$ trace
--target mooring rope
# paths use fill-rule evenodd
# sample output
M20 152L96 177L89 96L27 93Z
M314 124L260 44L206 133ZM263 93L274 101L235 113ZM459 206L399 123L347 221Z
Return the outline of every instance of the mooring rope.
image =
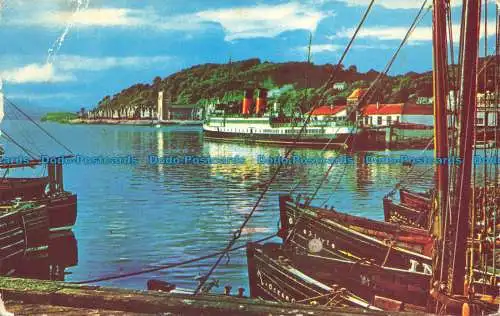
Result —
M82 281L66 282L73 284L84 284L93 283L112 280L125 278L149 273L181 266L208 259L225 253L225 251L220 251L215 253L176 263L169 264L156 267L139 271L130 272L124 274L112 275L99 278ZM255 243L260 243L272 239L278 235L274 234L255 241ZM228 250L230 252L236 251L242 249L246 247L246 245L240 245L242 246L235 247Z
M240 237L243 229L247 224L255 212L257 208L269 189L271 183L273 183L284 165L283 160L281 160L271 178L257 200L252 209L244 221L237 230L233 233L233 237L212 267L210 269L206 275L200 282L194 293L196 295L220 263L222 259L229 250ZM371 0L370 4L364 14L362 19L339 60L332 76L335 78L339 72L339 69L356 36L367 17L375 1ZM288 159L295 146L300 140L302 135L310 121L313 112L319 105L319 103L314 105L310 110L309 113L291 147L286 152L284 158Z
M66 146L62 143L45 129L38 123L35 121L27 114L23 111L14 103L10 100L8 98L4 97L5 100L12 106L22 114L30 121L41 130L48 136L58 144L61 146L70 153L73 154L73 152Z

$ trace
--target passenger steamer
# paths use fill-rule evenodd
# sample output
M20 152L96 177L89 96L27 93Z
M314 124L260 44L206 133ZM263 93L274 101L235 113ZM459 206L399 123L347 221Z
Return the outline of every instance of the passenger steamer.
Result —
M219 110L216 105L208 106L203 127L205 138L223 141L236 141L250 143L272 144L299 147L325 147L334 148L349 146L356 130L355 126L346 120L330 121L311 121L303 128L305 118L295 118L285 117L278 112L277 105L271 111L267 111L267 90L260 88L258 97L254 100L254 90L247 89L237 114L228 114L229 106ZM299 133L301 136L297 140Z

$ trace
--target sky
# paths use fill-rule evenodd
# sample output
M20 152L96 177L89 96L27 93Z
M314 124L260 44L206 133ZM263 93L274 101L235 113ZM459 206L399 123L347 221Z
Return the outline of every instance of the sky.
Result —
M138 1L116 0L0 0L0 77L3 81L5 96L22 107L35 108L41 111L56 110L77 111L80 107L93 108L105 95L113 95L136 83L151 83L155 76L165 77L182 69L205 63L226 63L229 59L238 60L253 58L274 62L306 61L309 35L312 31L312 61L316 64L336 64L368 5L370 0L175 0L146 0ZM345 66L356 65L359 71L382 70L401 41L423 2L419 0L377 0L344 62ZM431 12L429 11L415 30L393 66L391 74L399 74L411 71L421 72L431 70ZM494 53L495 5L494 0L488 6L488 52ZM454 39L459 37L460 0L452 1ZM483 43L480 54L485 55Z

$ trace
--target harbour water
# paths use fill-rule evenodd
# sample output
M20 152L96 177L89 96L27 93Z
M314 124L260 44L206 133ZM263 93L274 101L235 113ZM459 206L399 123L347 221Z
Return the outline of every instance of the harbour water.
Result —
M78 245L78 265L67 269L66 281L80 281L139 270L190 259L223 249L235 230L244 220L278 165L261 158L277 158L285 156L285 149L278 147L267 147L205 141L200 127L161 127L64 125L44 122L43 127L78 155L87 159L94 157L132 157L136 163L100 163L68 162L64 169L65 189L78 193L78 217L74 230ZM398 162L366 164L366 153L358 153L353 156L337 160L330 175L315 198L315 204L325 203L341 211L378 220L383 220L382 198L402 179L414 189L426 190L432 186L433 166L429 164L416 164L411 168ZM237 246L276 233L278 221L278 196L287 192L312 194L328 168L330 160L340 154L333 151L299 149L293 152L307 162L286 165L278 176L239 240ZM198 283L193 279L200 273L206 273L216 259L211 259L191 265L97 284L145 290L147 280L154 278L174 283L181 287L193 287ZM31 132L26 121L5 121L2 128L20 143L38 154L52 155L65 153L62 147L40 132ZM246 256L244 249L231 253L212 276L220 281L219 293L225 284L247 288ZM151 163L151 156L180 158L183 163ZM4 142L6 156L21 154L14 144ZM396 157L402 154L416 157L423 153L419 150L389 153ZM38 170L23 170L23 174L41 174ZM213 160L201 162L199 159L208 157ZM432 151L426 151L425 155L432 158ZM371 154L386 155L386 151Z

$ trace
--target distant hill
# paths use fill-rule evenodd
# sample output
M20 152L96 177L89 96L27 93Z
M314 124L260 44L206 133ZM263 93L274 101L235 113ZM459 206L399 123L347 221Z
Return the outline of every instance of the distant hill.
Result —
M115 109L130 105L134 106L151 107L156 106L158 91L163 90L166 96L174 103L184 104L203 103L208 101L219 100L223 102L238 102L242 99L244 87L262 87L273 90L272 97L291 111L300 110L304 111L315 102L335 103L344 102L346 97L357 87L368 87L373 80L378 76L379 72L372 70L365 73L358 72L356 66L343 67L335 82L347 82L346 90L338 91L324 86L334 69L332 64L316 65L304 62L292 62L282 63L262 62L257 58L223 64L209 64L197 65L173 74L164 78L156 77L151 84L137 84L127 88L112 96L106 96L98 103L96 107L109 107ZM385 76L380 80L378 92L375 96L376 101L389 103L404 102L422 97L432 97L432 72L420 73L411 72L396 76ZM300 109L296 109L299 100L309 100ZM279 89L288 85L291 89Z

